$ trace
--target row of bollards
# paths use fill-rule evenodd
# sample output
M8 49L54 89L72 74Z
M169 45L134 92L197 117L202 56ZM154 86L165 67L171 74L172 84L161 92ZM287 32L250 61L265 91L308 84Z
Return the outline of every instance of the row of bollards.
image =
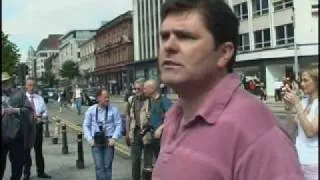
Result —
M55 128L54 136L52 139L52 143L54 144L58 144L58 140L61 133L62 150L62 154L67 154L69 153L68 149L67 132L67 128L66 124L62 124L61 126L61 120L57 119L55 125L56 125ZM77 135L77 150L78 158L76 161L76 168L81 169L85 168L84 167L84 161L83 142L83 136L82 132L79 132Z

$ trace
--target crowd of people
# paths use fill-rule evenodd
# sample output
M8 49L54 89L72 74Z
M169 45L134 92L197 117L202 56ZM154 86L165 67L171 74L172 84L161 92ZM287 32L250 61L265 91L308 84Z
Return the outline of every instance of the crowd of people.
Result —
M2 72L2 112L1 116L2 120L2 140L1 163L1 179L3 178L6 166L7 155L9 154L9 159L11 163L11 180L20 180L23 173L23 180L29 180L31 172L30 171L32 163L31 154L31 150L34 149L35 155L37 174L39 178L45 178L49 179L52 177L45 173L45 165L42 151L43 131L43 123L47 118L48 114L46 104L41 96L35 93L35 83L34 79L30 78L27 79L24 88L19 90L13 88L12 85L11 78L7 72Z
M276 180L318 180L318 140L319 102L318 98L319 82L318 68L311 67L302 72L299 85L304 95L302 99L297 94L298 86L286 82L280 92L282 98L294 115L290 120L297 128L297 135L293 142L286 130L281 127L270 109L249 92L241 88L240 78L233 70L236 54L239 29L239 21L226 2L222 0L204 0L200 1L176 0L163 3L160 33L159 66L161 81L170 87L180 96L175 105L159 92L159 84L155 81L138 79L134 85L134 95L127 98L125 128L127 133L125 138L127 145L131 147L132 180L141 180L141 157L144 153L143 176L152 176L152 180L170 180L175 179L192 180L196 179L207 180ZM36 126L47 113L40 96L38 96L39 107L32 105L32 80L27 81L26 90L21 93L14 93L8 90L8 76L2 74L2 114L2 124L15 130L6 132L5 150L1 157L6 157L8 151L12 165L12 180L17 180L21 177L23 166L26 168L24 177L28 178L28 173L30 149L41 147L34 145L36 133L41 131ZM119 109L110 103L108 90L101 88L96 95L98 102L86 111L83 122L84 136L91 146L97 180L111 180L115 142L121 137L124 124L121 120ZM37 162L38 176L50 178ZM79 98L76 90L74 98ZM22 127L14 129L18 123ZM2 159L2 168L6 163ZM1 177L5 169L1 168Z
M112 172L112 165L114 154L114 144L122 135L122 127L125 127L126 135L126 144L131 147L132 171L132 180L141 180L141 163L142 149L144 156L144 167L145 175L151 174L154 163L158 156L160 151L160 138L162 133L164 116L171 106L171 100L166 97L161 95L159 85L155 80L147 80L139 79L134 84L134 94L126 98L126 108L125 112L126 118L126 123L122 124L120 113L117 107L109 103L109 94L107 90L102 88L98 91L96 95L98 103L88 108L83 123L84 135L92 148L92 154L96 170L96 180L111 180Z

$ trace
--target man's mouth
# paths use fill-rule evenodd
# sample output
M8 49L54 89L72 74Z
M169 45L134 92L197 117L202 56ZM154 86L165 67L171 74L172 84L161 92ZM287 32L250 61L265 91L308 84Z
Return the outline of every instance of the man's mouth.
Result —
M172 60L164 60L164 63L163 61L162 66L167 67L180 66L182 65Z

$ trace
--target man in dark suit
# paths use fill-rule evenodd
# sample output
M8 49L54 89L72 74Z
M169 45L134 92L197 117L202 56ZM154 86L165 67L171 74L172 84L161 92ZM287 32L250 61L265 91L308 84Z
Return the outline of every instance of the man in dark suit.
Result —
M44 159L42 151L43 133L43 125L42 118L46 118L48 116L47 107L45 102L43 98L39 95L34 93L34 89L35 83L34 79L30 78L29 77L26 81L25 86L25 94L32 107L33 111L33 121L36 125L35 128L36 128L35 139L34 147L36 164L38 177L41 178L52 179L50 178L52 177L45 173L44 168L45 170L45 166ZM30 180L31 169L32 161L30 153L31 152L32 146L26 150L25 155L24 175L23 180Z
M2 122L5 120L9 121L17 120L18 123L16 127L15 132L8 141L2 141L1 163L0 174L2 180L5 171L7 154L9 153L9 160L10 158L12 169L11 167L12 172L10 180L20 180L22 173L23 166L24 162L24 151L33 144L34 125L32 121L32 108L25 95L23 91L14 92L10 82L10 76L6 73L2 72L2 106L5 107L2 111ZM3 124L7 122L2 123Z

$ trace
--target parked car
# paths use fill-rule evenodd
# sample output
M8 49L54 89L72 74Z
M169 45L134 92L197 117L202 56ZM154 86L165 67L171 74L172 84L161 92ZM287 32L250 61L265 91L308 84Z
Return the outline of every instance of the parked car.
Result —
M83 90L83 95L82 104L88 106L90 106L97 103L96 94L98 90L97 88L88 88Z
M58 90L55 88L46 88L46 89L48 93L49 98L54 100L58 100Z

